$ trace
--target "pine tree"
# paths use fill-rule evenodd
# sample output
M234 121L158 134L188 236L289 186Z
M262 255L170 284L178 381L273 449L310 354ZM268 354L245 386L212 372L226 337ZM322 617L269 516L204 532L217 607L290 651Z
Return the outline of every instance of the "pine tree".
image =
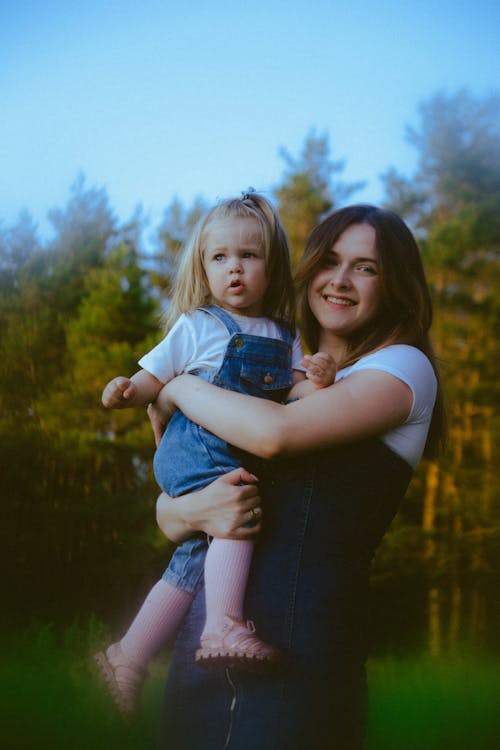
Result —
M329 156L330 152L328 135L317 135L312 130L306 137L301 153L295 158L285 149L281 149L280 154L285 163L285 169L281 182L274 191L280 216L287 231L294 263L300 258L310 232L329 212L343 203L354 192L362 187L362 183L344 183L335 179L343 170L346 163L342 160L332 161Z

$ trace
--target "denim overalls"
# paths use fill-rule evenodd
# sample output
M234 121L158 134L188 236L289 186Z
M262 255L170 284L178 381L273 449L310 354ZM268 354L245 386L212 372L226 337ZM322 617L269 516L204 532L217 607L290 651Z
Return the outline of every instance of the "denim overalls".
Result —
M153 465L156 479L161 488L173 497L198 490L229 471L242 466L256 473L260 478L263 472L263 463L251 455L237 449L191 421L177 410L172 418L155 454ZM226 326L230 336L222 364L218 370L198 370L194 373L215 384L230 390L279 401L284 399L292 383L292 335L289 328L278 322L282 340L243 333L231 315L219 306L201 308L205 313L213 316ZM194 593L202 572L207 544L205 535L199 535L178 546L163 577L175 586Z
M159 743L161 750L356 750L362 750L366 718L365 662L367 651L369 569L372 556L398 508L412 474L412 468L377 438L271 464L272 480L266 479L261 488L265 504L264 526L256 544L244 607L255 622L260 637L284 650L289 658L279 675L253 675L234 670L205 670L195 664L194 657L204 622L205 605L202 581L176 642L167 682Z

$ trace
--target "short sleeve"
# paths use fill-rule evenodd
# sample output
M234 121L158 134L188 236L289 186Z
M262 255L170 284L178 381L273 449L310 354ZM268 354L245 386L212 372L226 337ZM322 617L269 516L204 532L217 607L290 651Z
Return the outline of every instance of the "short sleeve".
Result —
M361 359L351 367L341 371L336 379L341 379L351 373L363 370L380 370L390 373L408 385L413 395L413 405L406 422L424 422L430 419L434 406L437 390L437 379L431 364L429 360L424 353L415 347L406 345L392 345L380 350Z
M195 341L195 334L192 322L189 316L181 315L167 335L158 345L140 359L138 364L153 375L164 384L185 370L194 356L196 348Z
M360 359L353 365L338 372L336 380L340 380L352 373L364 370L379 370L389 373L408 385L413 395L412 409L404 422L379 437L412 467L416 467L424 451L437 393L437 379L432 366L425 354L415 347L406 345L391 345Z

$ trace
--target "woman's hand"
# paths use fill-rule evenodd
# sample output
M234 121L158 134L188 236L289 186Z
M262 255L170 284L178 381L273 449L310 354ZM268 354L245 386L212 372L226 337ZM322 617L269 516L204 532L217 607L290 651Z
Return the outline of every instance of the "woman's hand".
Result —
M149 404L147 408L147 413L150 420L154 435L155 441L157 448L161 440L167 425L176 409L175 404L170 400L165 386L159 393L155 401Z
M258 534L262 527L262 512L257 477L240 467L224 475L200 491L181 496L174 499L162 492L157 502L157 522L160 528L167 537L176 542L183 541L199 530L213 537L236 539L249 539ZM256 522L251 527L245 526L250 522Z
M160 443L171 415L167 416L163 413L156 402L148 404L147 410L147 414L149 418L153 432L156 447L158 447Z

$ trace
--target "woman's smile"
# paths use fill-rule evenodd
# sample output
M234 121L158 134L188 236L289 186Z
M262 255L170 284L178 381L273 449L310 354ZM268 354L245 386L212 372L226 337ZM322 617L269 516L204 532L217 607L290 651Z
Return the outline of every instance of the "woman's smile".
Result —
M378 254L376 248L376 236L374 228L367 224L353 224L344 231L324 259L324 263L310 283L308 297L311 310L321 326L323 343L320 348L328 344L344 348L347 339L372 320L374 320L379 308L380 294L380 287L378 271Z
M323 295L325 300L332 305L336 306L340 306L347 307L354 305L355 303L354 301L345 297L341 297L336 295L335 296L331 295Z

